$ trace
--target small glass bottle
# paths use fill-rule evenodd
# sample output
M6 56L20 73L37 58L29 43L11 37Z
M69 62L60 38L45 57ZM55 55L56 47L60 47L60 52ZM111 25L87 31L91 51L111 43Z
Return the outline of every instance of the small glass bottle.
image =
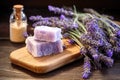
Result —
M13 8L13 12L10 16L10 41L17 43L20 43L25 41L25 38L23 34L26 32L27 32L27 18L24 12L23 11L23 5L14 5Z

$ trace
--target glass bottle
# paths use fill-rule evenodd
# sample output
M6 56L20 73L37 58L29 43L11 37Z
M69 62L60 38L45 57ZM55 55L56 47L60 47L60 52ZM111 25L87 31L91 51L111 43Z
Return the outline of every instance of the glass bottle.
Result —
M24 12L23 11L23 5L14 5L13 8L13 12L10 16L10 40L11 42L20 43L25 41L25 38L23 34L26 32L27 32L27 18Z

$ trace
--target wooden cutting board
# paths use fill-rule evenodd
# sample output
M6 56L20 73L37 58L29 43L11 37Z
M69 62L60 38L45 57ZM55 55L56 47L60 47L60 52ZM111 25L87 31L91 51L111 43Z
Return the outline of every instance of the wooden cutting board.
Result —
M27 50L26 47L21 48L14 51L10 53L10 59L12 63L27 69L36 73L46 73L53 70L58 68L69 63L74 61L82 57L83 56L79 53L80 47L76 46L77 45L72 45L71 47L71 45L61 53L53 55L41 57L36 58L31 55Z

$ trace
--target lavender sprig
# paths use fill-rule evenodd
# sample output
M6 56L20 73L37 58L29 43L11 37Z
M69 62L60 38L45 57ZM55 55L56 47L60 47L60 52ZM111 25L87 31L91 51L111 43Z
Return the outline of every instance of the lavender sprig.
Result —
M57 17L45 17L45 18L40 15L36 15L38 16L31 16L30 15L29 20L34 21L52 21L50 22L54 21L58 21L60 19Z
M99 55L98 46L97 48L89 46L88 49L88 53L92 56L94 60L94 64L96 69L101 69L102 67L101 68L101 63L99 62L100 60Z
M32 27L33 25L33 27L45 25L46 26L53 26L52 22L46 21L40 21L33 23Z
M90 46L88 48L89 54L91 54L91 55L94 59L95 60L99 61L99 59L98 56L99 58L98 54L99 56L98 49Z
M108 67L112 67L113 66L114 60L113 59L102 54L99 54L100 58L101 61Z
M89 77L91 74L91 67L90 58L86 56L84 59L84 68L83 66L84 70L82 77L85 79L89 78Z
M56 15L56 13L61 14L63 14L67 16L74 16L74 14L70 9L70 11L63 9L65 8L60 8L49 5L48 7L49 11L53 11Z

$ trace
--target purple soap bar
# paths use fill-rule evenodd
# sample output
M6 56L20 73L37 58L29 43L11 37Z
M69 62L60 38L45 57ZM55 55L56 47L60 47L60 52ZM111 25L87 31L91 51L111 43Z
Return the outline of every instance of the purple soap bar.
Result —
M35 26L34 33L34 37L36 40L45 41L51 42L55 42L61 39L62 37L61 32L61 28L54 27L42 26L37 26L36 28Z
M62 40L59 40L55 42L48 42L35 40L34 37L28 37L26 40L26 47L28 51L29 52L35 57L40 57L53 54L59 53L63 51L63 46L62 48L63 43L62 45Z

